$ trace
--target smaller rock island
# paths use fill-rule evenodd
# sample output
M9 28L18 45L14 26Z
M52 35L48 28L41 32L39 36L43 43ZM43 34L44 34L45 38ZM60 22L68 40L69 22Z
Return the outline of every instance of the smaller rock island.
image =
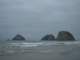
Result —
M55 40L55 38L53 34L48 34L41 39L42 40L48 41L53 40L51 41Z
M19 40L17 41L21 40L20 41L26 40L22 35L18 34L11 40Z

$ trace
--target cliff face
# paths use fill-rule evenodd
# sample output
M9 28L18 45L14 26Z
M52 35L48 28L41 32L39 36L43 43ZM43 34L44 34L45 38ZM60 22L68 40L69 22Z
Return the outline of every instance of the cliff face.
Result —
M51 34L45 36L40 40L47 40L45 41L55 40L55 37Z
M24 37L18 34L19 35L17 35L11 40L26 40Z
M63 41L74 41L75 39L71 33L66 31L63 31L59 32L59 33L56 39L56 40Z

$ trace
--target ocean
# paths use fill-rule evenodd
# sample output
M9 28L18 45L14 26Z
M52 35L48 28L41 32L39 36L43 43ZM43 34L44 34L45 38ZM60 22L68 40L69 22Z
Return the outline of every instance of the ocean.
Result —
M18 48L16 47L23 48L34 47L47 46L62 45L71 45L80 44L80 41L38 41L40 42L36 41L31 41L33 42L25 41L1 41L0 44L0 48L4 48L3 47L7 48L11 48L15 47Z
M75 59L79 60L79 56L76 55L80 55L79 51L80 53L80 41L40 41L38 42L39 41L35 42L19 41L3 41L5 42L0 42L0 60L18 60L16 59L22 60L23 57L23 60L27 60L25 59L29 60L33 60L31 59L36 60L45 60L43 59L49 60L47 59L51 60L55 59L53 60L60 60L58 59L65 60L63 59L68 60L77 60Z

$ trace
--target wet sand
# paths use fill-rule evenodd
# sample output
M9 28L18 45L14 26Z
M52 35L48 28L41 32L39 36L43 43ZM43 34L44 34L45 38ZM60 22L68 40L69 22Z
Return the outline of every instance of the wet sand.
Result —
M80 44L77 44L73 45L61 45L49 46L45 46L32 48L20 49L22 50L18 49L17 52L14 53L15 52L11 53L13 52L10 52L7 54L0 56L0 60L80 60L80 56L79 58L80 54Z

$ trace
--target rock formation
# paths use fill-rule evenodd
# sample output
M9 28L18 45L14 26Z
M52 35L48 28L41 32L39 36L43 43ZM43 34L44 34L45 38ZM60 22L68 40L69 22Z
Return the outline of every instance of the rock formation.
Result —
M18 34L19 35L17 35L11 40L26 40L24 37Z
M59 32L59 33L56 39L56 40L63 41L74 41L75 39L71 33L66 31L63 31Z
M55 40L55 37L51 34L49 34L45 36L40 40L47 40L45 41Z

